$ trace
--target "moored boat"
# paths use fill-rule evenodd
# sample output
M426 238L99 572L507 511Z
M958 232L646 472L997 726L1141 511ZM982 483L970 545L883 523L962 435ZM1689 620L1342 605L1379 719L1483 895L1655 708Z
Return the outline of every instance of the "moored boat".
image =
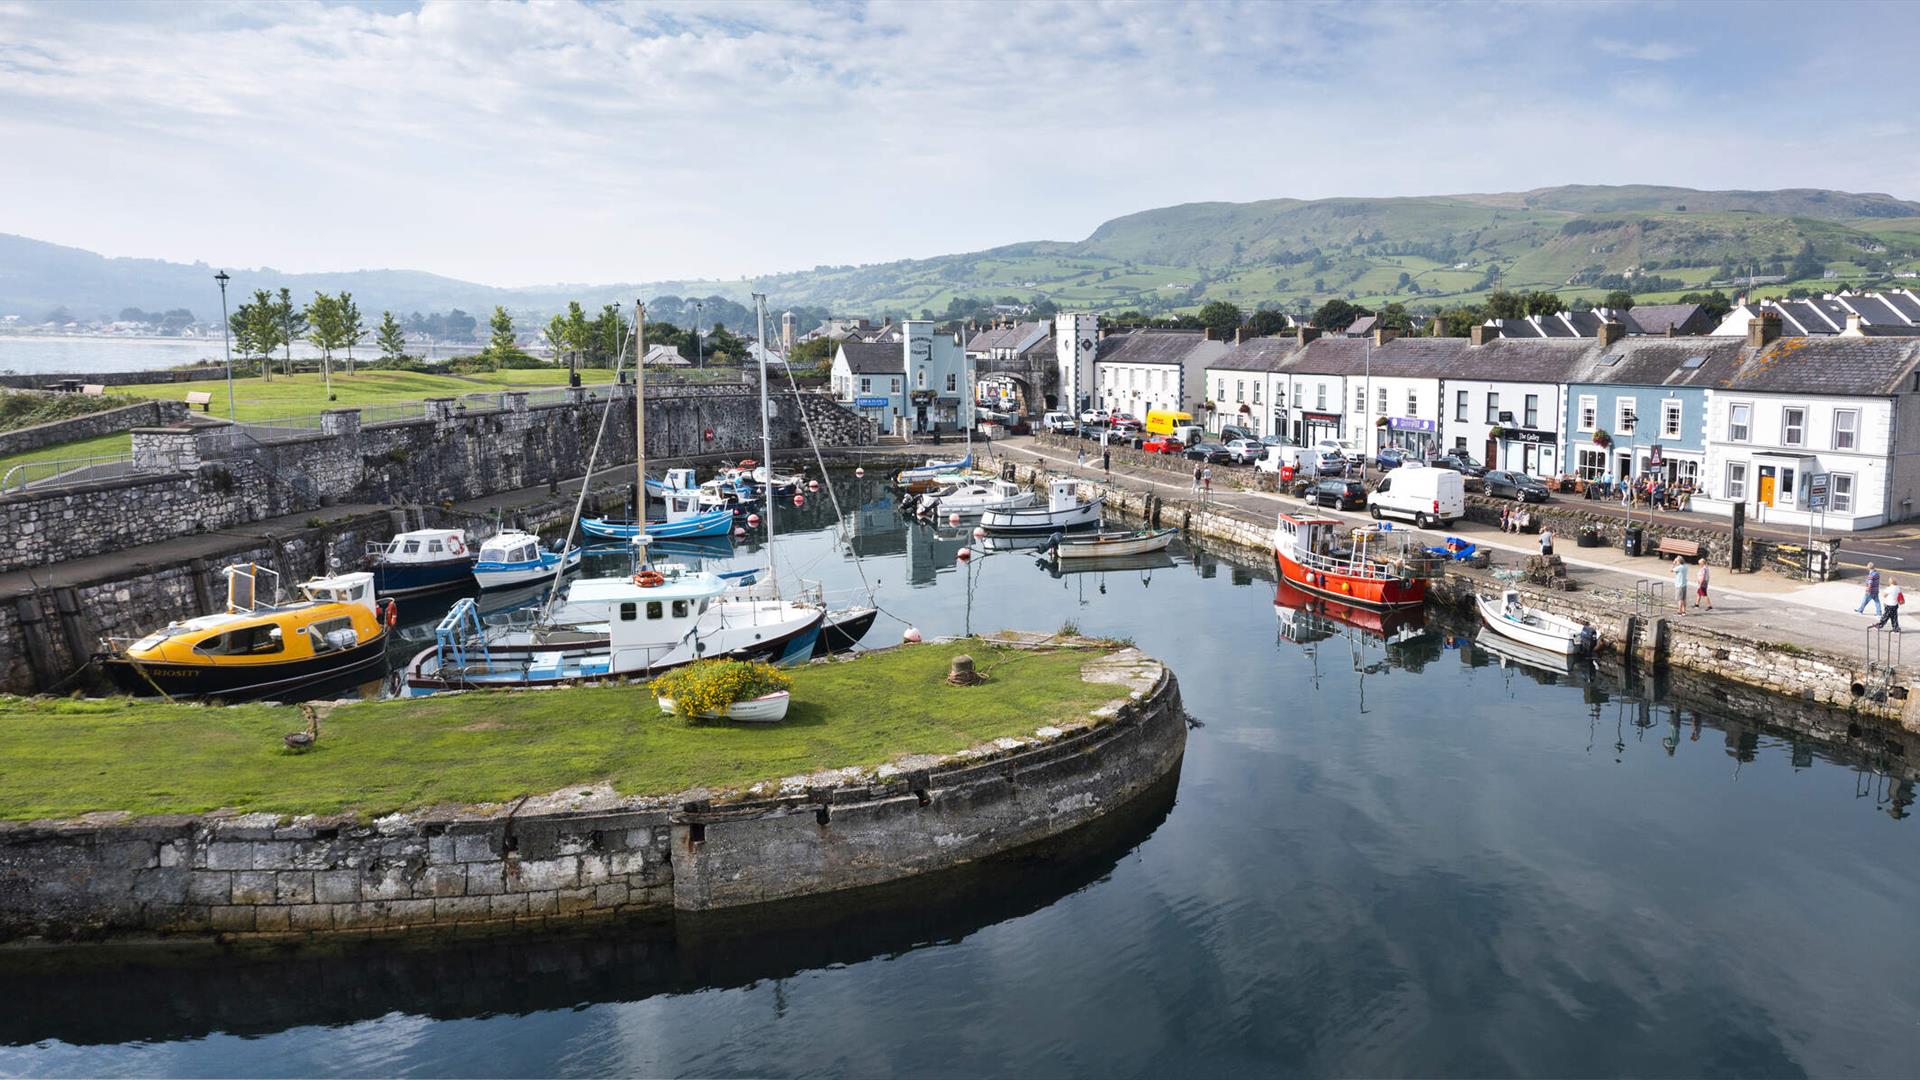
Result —
M587 535L602 539L632 539L643 534L653 538L704 538L730 535L734 527L734 515L730 509L701 510L701 497L697 492L670 490L662 496L666 507L665 521L637 523L630 519L583 518L579 526Z
M1371 608L1395 608L1419 606L1424 602L1428 586L1428 559L1406 547L1405 534L1377 527L1357 528L1336 519L1280 513L1274 536L1276 562L1280 577L1301 590L1352 605Z
M573 548L562 553L544 549L536 536L519 530L508 530L487 539L481 544L477 561L473 564L472 572L481 589L506 588L549 579L557 573L564 573L579 567L583 549Z
M974 458L969 447L968 452L960 459L945 461L930 459L920 466L905 468L895 474L896 484L905 485L932 480L950 479L950 474L961 472L972 467Z
M951 514L974 516L989 510L1017 509L1032 506L1037 498L1033 492L1007 480L995 478L970 481L944 486L918 495L913 502L913 512L920 516Z
M384 596L419 595L467 585L473 581L472 568L475 560L462 530L435 528L414 530L400 533L387 543L370 545L366 556L372 571L375 593Z
M303 688L355 675L378 677L385 673L387 631L397 615L393 600L376 600L372 573L356 572L302 582L300 600L282 604L277 597L277 573L250 565L226 567L229 587L227 611L176 622L96 658L115 685L126 693L249 699L296 693ZM275 595L263 601L263 587Z
M1030 534L1093 528L1100 524L1104 495L1083 500L1078 497L1076 480L1053 480L1049 488L1049 500L1046 506L985 510L982 515L980 526L989 533Z
M1072 538L1059 536L1050 541L1047 550L1055 559L1087 559L1145 554L1165 550L1179 531L1173 527L1154 530L1134 530L1103 532L1097 535Z
M1497 598L1483 594L1476 596L1480 613L1490 630L1533 648L1562 656L1578 655L1592 650L1595 634L1590 624L1524 604L1516 589L1507 589Z

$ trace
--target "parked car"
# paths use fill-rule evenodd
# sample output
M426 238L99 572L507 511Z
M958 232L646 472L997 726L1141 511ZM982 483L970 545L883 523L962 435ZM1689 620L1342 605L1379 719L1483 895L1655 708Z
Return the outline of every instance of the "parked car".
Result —
M1218 441L1225 445L1231 445L1235 440L1257 441L1257 435L1252 431L1244 426L1232 425L1223 425L1218 432Z
M1266 449L1262 443L1244 438L1236 438L1225 443L1231 463L1241 465L1252 464L1264 456Z
M1412 454L1404 448L1396 447L1383 447L1376 453L1375 462L1382 471L1398 468L1412 460Z
M1458 473L1465 479L1465 489L1470 490L1479 490L1484 487L1483 480L1488 468L1476 461L1466 451L1454 451L1435 458L1428 463L1433 467Z
M1200 442L1186 448L1184 452L1186 457L1209 463L1226 463L1232 460L1231 452L1225 446L1215 443Z
M1367 490L1364 484L1357 480L1328 477L1314 481L1306 490L1304 497L1309 504L1340 509L1360 509L1367 505Z
M1100 409L1083 411L1078 418L1082 424L1107 424L1112 418L1108 410Z
M1185 449L1180 440L1171 436L1156 436L1142 443L1141 449L1150 453L1180 453Z
M1282 446L1293 445L1291 440L1281 435L1275 434L1260 437L1259 441L1262 445L1271 446Z
M1546 502L1551 497L1549 489L1541 482L1525 473L1498 470L1486 472L1482 478L1486 495L1494 497L1514 498L1522 502Z

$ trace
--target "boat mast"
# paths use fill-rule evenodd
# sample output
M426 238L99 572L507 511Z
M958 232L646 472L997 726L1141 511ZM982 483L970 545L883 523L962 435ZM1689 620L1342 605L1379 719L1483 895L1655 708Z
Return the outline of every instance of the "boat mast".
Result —
M635 370L635 423L636 435L635 544L642 548L641 557L644 565L646 538L646 473L644 395L644 303L636 297L635 314L636 365Z
M775 525L774 521L775 495L775 479L772 459L767 388L767 355L765 309L765 294L754 293L752 297L756 304L760 392L760 406L763 453L763 467L767 473L765 489L766 497L765 515L767 531L769 581L776 596L779 594L777 560L774 549Z

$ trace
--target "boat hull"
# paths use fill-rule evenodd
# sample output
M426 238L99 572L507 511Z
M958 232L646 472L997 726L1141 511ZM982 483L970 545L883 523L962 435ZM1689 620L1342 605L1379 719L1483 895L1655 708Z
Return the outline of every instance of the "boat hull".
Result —
M514 563L476 563L473 568L473 576L482 590L506 588L550 579L557 573L569 571L577 567L582 559L582 549L573 548L563 557L556 553L544 552L540 560Z
M754 699L732 703L725 712L725 718L742 723L774 723L786 718L792 695L787 691L777 691ZM669 714L676 714L678 710L674 698L659 696L656 700L662 710ZM717 714L701 714L703 719L719 719Z
M1170 545L1178 530L1163 529L1146 534L1117 537L1102 537L1063 541L1056 550L1056 557L1063 559L1080 559L1101 558L1147 554L1164 550Z
M1579 632L1570 621L1522 607L1520 616L1510 616L1499 601L1482 595L1476 599L1483 620L1489 629L1502 636L1534 649L1560 656L1570 656L1581 651Z
M1376 577L1317 570L1293 561L1284 551L1276 550L1276 560L1280 578L1301 591L1356 607L1387 610L1422 606L1425 602L1428 582L1421 578Z
M731 510L710 510L676 521L648 522L644 528L649 538L710 538L730 535L734 527L734 516ZM583 532L590 536L601 539L632 539L639 534L639 527L630 520L588 518L581 521L580 526Z
M859 608L843 612L829 612L820 634L812 656L818 658L852 650L871 629L878 616L877 609Z
M1038 534L1098 527L1105 499L1097 498L1065 509L1041 507L1007 510L991 510L982 514L981 527L990 533L1015 534Z
M229 701L248 700L299 692L302 688L356 675L372 678L385 674L388 633L384 633L346 649L292 661L242 664L185 664L166 662L136 662L120 656L99 656L98 661L118 690L137 696L151 696L157 688L172 697L216 697Z
M375 593L384 596L416 596L465 586L473 580L473 560L463 557L435 562L407 563L377 563L373 568Z

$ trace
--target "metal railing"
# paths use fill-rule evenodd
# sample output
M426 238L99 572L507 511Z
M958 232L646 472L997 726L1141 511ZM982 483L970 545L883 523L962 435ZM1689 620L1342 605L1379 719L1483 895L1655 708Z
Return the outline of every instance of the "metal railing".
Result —
M424 419L426 412L424 399L393 404L361 406L357 407L360 414L360 422L363 427L381 423L414 421Z
M0 495L30 489L51 489L167 468L182 469L182 454L164 453L146 456L158 464L144 469L136 469L132 453L27 462L11 467L0 478Z

